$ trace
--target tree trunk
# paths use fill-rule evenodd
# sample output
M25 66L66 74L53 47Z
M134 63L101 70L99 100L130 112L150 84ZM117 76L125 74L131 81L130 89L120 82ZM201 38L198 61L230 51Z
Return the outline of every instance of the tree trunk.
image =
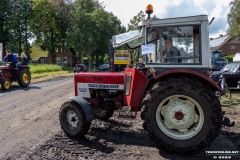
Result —
M24 26L25 24L25 38L24 36L25 42L25 53L28 59L32 58L30 56L28 41L28 36L27 23L27 18L25 18L24 24L25 22Z
M52 64L55 64L56 62L56 56L54 44L54 35L52 27L50 33L51 37L50 35L50 41L51 43L49 52L50 52Z
M64 56L65 46L65 42L66 41L62 40L62 44L61 55L61 60L62 64L61 62L62 66L64 66Z

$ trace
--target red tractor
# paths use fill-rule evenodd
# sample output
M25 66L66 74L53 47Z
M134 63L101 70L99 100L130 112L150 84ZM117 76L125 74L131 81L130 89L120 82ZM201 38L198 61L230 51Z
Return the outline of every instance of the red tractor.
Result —
M207 145L216 138L223 124L223 115L218 95L224 92L214 81L209 78L210 58L209 50L208 19L207 14L198 16L153 20L148 19L140 23L139 30L113 36L111 42L112 46L110 53L110 67L112 71L114 70L113 58L114 48L126 44L128 48L134 50L141 46L142 52L145 56L145 68L141 69L133 68L127 68L122 72L88 72L75 74L74 78L75 88L75 95L62 105L59 116L61 127L68 137L76 139L82 138L90 129L91 121L96 118L106 121L112 116L115 110L119 110L119 117L136 117L137 112L141 111L141 117L143 121L143 128L148 132L149 138L155 142L159 147L164 147L171 151L174 151L182 153L194 151ZM151 10L146 12L150 14ZM169 43L165 43L168 39Z
M16 68L12 70L11 64L5 64L7 65L0 66L0 82L2 90L6 90L10 89L11 85L12 82L14 81L18 82L18 84L22 87L26 87L30 84L31 78L31 74L29 70L30 67L27 65L20 65Z

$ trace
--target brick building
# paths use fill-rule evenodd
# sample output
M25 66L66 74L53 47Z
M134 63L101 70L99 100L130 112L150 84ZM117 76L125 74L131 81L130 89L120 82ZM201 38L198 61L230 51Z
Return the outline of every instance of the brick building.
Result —
M70 67L74 66L74 55L69 51L67 51L63 53L64 62L64 66L66 66ZM57 64L61 65L61 61L62 53L60 52L56 52L56 64ZM51 57L49 53L48 52L47 63L50 64L51 64Z
M215 38L211 38L210 41L210 50L222 50L223 52L223 54L228 55L233 55L237 53L240 53L240 41L237 40L232 38L231 37L226 35L226 36L221 35L220 37Z

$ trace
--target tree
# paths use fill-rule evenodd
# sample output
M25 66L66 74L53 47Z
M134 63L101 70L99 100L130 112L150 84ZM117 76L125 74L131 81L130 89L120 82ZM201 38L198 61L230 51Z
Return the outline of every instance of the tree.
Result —
M31 0L16 0L14 2L12 10L14 11L13 13L12 30L14 35L14 39L12 39L12 42L18 44L18 51L19 57L24 48L25 53L29 59L31 58L30 55L30 43L29 45L28 40L31 36L31 34L29 30L29 22L31 18L32 13L33 1Z
M1 0L0 3L0 43L3 43L3 56L5 56L6 46L10 41L11 37L10 31L11 29L11 21L12 15L13 13L11 9L14 1L12 0Z
M92 20L91 14L95 9L96 6L93 0L76 0L73 5L74 8L73 13L73 21L71 26L70 31L67 37L67 42L68 42L67 46L70 48L74 48L77 52L78 56L80 56L81 63L83 63L83 56L87 54L92 53L94 49L94 41L93 43L94 37L93 31L95 28L95 24Z
M64 60L65 44L67 36L68 33L67 33L72 23L72 19L73 15L72 13L73 9L72 1L70 0L53 0L53 8L55 12L57 26L57 30L58 30L60 35L59 44L61 47L61 52L62 56L61 61L62 61L62 65L63 67Z
M56 60L56 49L58 45L60 34L58 30L58 24L56 18L55 11L52 4L52 0L34 0L33 13L34 17L33 15L31 22L31 30L34 34L36 38L36 42L41 44L42 46L46 47L47 50L50 54L52 63L55 64Z
M146 15L143 11L140 11L137 15L133 17L134 18L130 20L130 24L128 24L128 31L137 30L138 28L138 26L139 22L140 22L145 19Z
M231 8L229 13L228 16L228 24L229 22L228 34L233 37L238 39L239 41L240 37L240 1L238 0L232 0L234 1L230 2L230 8Z
M134 18L130 20L130 24L128 24L128 29L126 30L131 31L139 29L138 25L141 21L146 20L146 14L142 11L140 11L137 15L133 17ZM151 20L155 20L160 19L155 15L154 14L151 18Z
M99 61L99 56L104 57L104 54L108 53L109 47L109 41L112 37L114 35L118 33L122 30L121 23L117 18L116 16L115 16L111 13L104 11L101 7L100 9L96 9L92 14L93 20L95 23L96 28L94 29L95 41L96 48L95 50L96 62L97 66Z

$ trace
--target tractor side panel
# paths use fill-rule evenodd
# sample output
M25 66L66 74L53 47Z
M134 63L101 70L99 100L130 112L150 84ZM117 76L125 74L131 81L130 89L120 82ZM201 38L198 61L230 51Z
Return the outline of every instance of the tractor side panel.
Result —
M124 104L126 104L128 106L135 107L139 107L141 103L143 95L144 94L147 83L147 78L138 70L134 68L127 68L129 69L125 69L124 74L125 72L125 78L126 76L126 74L131 74L131 79L130 90L129 95L124 94ZM126 78L125 79L125 91L126 89Z
M90 88L97 89L108 89L123 90L124 88L124 73L106 72L81 72L76 74L75 74L74 78L75 88L75 96L78 96L83 95L84 92ZM82 97L89 98L90 98L90 95L86 95Z

